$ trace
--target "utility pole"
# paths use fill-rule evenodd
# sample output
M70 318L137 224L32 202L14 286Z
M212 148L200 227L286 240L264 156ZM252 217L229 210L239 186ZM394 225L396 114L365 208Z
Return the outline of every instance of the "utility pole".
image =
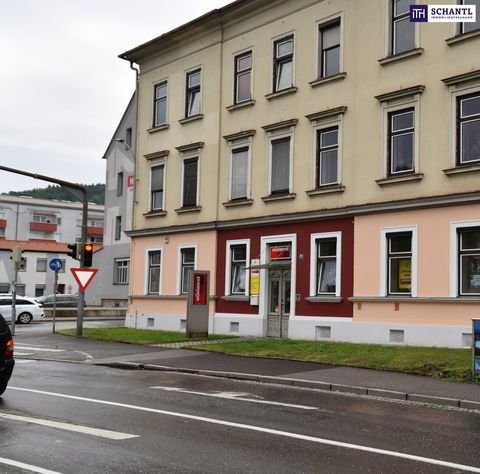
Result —
M76 199L83 202L82 215L81 244L83 249L86 243L87 237L88 206L87 193L86 188L79 184L57 179L47 176L28 172L4 166L0 166L0 170L22 175L36 179L38 179L60 185L76 198ZM79 296L77 308L77 313L76 336L81 338L83 330L83 324L85 300L84 293L83 291L79 291ZM80 264L83 268L84 262L84 254L82 251Z

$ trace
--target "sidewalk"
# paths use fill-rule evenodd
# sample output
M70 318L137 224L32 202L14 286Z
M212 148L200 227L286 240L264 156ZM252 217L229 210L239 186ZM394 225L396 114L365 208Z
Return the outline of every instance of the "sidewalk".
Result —
M335 366L317 363L288 360L232 356L182 348L188 344L142 346L138 345L79 339L59 334L16 337L17 358L64 361L91 364L133 370L172 371L283 385L287 385L358 394L450 406L480 411L480 384L458 384L415 375L366 369ZM43 349L37 354L29 350L28 355L21 356L22 348L30 343L38 347L56 347L55 352L48 353Z

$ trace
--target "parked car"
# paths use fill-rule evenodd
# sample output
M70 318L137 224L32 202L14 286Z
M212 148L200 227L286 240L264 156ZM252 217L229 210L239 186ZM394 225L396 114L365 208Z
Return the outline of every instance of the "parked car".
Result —
M38 320L45 317L42 307L37 303L35 299L22 296L16 297L16 322L23 324L27 324L34 320ZM0 314L2 314L6 321L11 321L12 313L12 296L8 295L0 295Z
M13 356L14 352L14 346L13 341L9 327L4 317L0 314L0 395L2 395L6 389L14 367L14 360Z
M78 294L56 294L56 307L63 307L76 308L78 301ZM36 298L36 301L44 308L53 308L55 295L49 295Z

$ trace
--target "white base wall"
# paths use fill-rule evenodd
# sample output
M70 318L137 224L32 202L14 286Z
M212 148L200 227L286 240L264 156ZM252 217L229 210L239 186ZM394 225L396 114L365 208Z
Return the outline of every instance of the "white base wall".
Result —
M316 340L338 342L365 343L392 345L404 345L433 347L470 348L472 344L472 327L423 325L376 323L357 323L350 318L297 316L291 318L289 322L289 339ZM218 313L209 319L209 334L217 334L260 337L266 337L266 320L257 315L234 314L228 313ZM186 316L180 315L127 314L125 322L126 327L157 330L182 331L186 330Z

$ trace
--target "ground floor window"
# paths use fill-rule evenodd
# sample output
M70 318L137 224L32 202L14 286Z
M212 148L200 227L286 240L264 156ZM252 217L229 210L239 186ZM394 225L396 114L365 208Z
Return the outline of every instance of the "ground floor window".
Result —
M129 259L115 259L114 264L114 284L128 284L129 263Z
M480 295L480 227L475 227L471 228L462 228L458 229L458 249L459 287L459 295Z
M45 285L35 285L35 297L40 297L44 295L45 293Z
M194 270L195 262L195 248L181 248L181 279L180 290L181 294L187 294L188 288L188 280L189 272Z
M412 291L412 232L399 232L397 233L387 233L387 261L388 271L387 276L388 280L387 287L389 295L411 295Z
M341 232L333 232L329 233L311 234L310 289L310 296L340 296L340 274L341 252Z

